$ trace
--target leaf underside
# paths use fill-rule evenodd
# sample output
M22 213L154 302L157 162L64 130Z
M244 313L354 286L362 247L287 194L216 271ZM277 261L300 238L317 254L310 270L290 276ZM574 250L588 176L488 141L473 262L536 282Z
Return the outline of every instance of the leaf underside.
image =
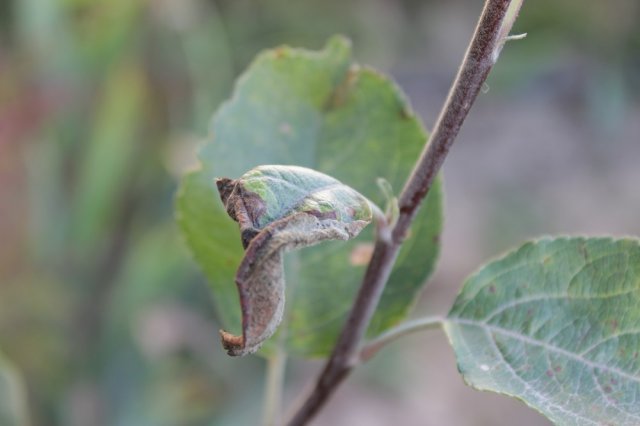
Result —
M229 215L239 223L245 253L236 275L242 313L242 336L236 336L221 330L222 342L229 355L238 356L253 353L274 333L281 320L284 308L285 290L283 256L284 251L311 246L327 240L347 240L353 238L371 221L372 211L368 201L355 191L330 177L306 168L291 166L260 166L246 173L237 180L217 179L221 199Z
M445 328L456 354L458 366L467 383L478 389L495 391L519 398L559 425L639 425L640 418L640 243L632 239L615 240L602 238L558 238L530 242L499 260L490 263L467 280L449 315Z
M242 322L234 276L243 256L237 225L228 217L217 193L214 178L224 176L233 179L262 164L293 164L314 169L331 176L348 185L378 205L383 205L385 199L376 184L376 178L383 177L398 191L402 186L426 140L426 133L397 87L378 72L353 65L349 44L343 37L331 38L324 50L316 52L283 47L262 53L238 81L231 99L220 108L214 117L212 128L213 139L203 147L199 155L201 167L183 178L177 201L177 218L186 241L209 281L219 317L225 330L241 330ZM287 282L287 307L278 339L289 354L310 357L327 356L333 346L361 280L373 237L373 230L368 227L354 240L325 243L305 250L288 253L284 259ZM431 191L412 228L410 236L403 247L368 332L371 338L403 320L433 267L438 251L438 237L441 227L441 192L439 181ZM269 341L260 353L268 352Z

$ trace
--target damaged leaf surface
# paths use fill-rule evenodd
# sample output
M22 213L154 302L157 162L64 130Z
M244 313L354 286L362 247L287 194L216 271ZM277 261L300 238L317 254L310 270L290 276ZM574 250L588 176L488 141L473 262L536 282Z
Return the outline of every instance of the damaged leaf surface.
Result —
M260 166L246 173L237 180L222 178L216 181L222 201L230 217L239 223L245 255L238 269L235 280L238 288L242 313L242 336L236 336L221 330L223 345L230 355L236 356L255 352L274 332L281 320L284 309L285 289L282 255L284 251L313 245L325 240L347 240L355 236L371 221L372 213L368 201L357 192L333 178L306 168L291 166Z
M235 178L262 164L293 164L317 170L345 183L378 205L384 206L386 199L375 182L379 176L388 181L396 193L400 190L425 142L427 135L402 94L392 81L375 71L352 63L349 43L344 38L334 37L320 52L282 47L262 53L238 80L232 96L217 112L212 123L212 137L199 154L200 168L183 178L177 201L177 218L188 246L208 279L219 319L226 330L241 330L242 321L234 278L244 253L237 225L230 220L217 192L214 179L221 176ZM287 280L296 285L289 286L286 317L279 331L284 350L291 355L310 357L327 356L335 342L362 278L367 259L360 259L363 245L373 240L373 227L366 227L356 239L343 242L330 242L287 254L284 259ZM441 188L438 181L431 190L412 227L409 237L403 246L368 332L369 337L374 337L404 319L432 269L437 254L442 212ZM259 352L268 353L271 340Z

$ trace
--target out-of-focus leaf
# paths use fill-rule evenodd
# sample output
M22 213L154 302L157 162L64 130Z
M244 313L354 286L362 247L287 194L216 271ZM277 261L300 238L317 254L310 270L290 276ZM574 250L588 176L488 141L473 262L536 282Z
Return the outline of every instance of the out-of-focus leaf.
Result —
M0 425L7 426L28 426L28 418L26 404L26 398L22 383L18 373L12 365L0 354Z
M123 337L116 334L124 332L128 334L131 325L142 311L155 304L175 300L189 286L183 281L189 277L185 262L186 251L179 245L179 236L176 229L170 226L158 226L148 229L144 234L133 239L115 286L109 306L108 316L111 320L109 334L110 340L116 340Z
M51 52L53 48L60 47L61 43L68 42L65 25L64 12L64 6L60 1L52 0L26 0L18 2L13 2L16 30L27 47L35 50L40 54L44 54L44 52ZM55 57L59 55L49 55ZM59 40L62 36L63 41Z
M459 369L468 383L475 388L507 394L521 399L559 425L640 425L640 245L637 240L628 239L616 240L600 238L558 238L530 242L499 260L490 263L467 280L445 323L445 329L456 353Z
M144 25L139 18L146 2L142 0L68 0L64 6L72 24L72 32L76 45L76 53L80 53L85 65L95 66L96 71L122 56L123 52L127 52L137 47L136 38L144 33Z
M34 258L40 261L45 261L62 256L64 252L59 248L63 246L70 220L68 208L68 198L65 193L64 180L64 151L56 142L43 140L30 148L27 160L27 166L29 182L28 191L30 208L29 213L29 221L30 241ZM52 226L55 222L56 226Z
M232 97L215 115L213 123L213 141L205 146L200 154L202 168L184 177L178 199L178 219L188 244L211 283L218 312L227 329L240 329L241 324L233 276L243 254L236 227L226 216L225 209L215 193L214 177L237 177L260 164L292 164L312 168L332 176L380 205L386 200L376 184L376 178L383 177L397 190L401 187L426 140L425 132L397 87L378 72L352 64L349 43L338 37L330 40L324 51L314 52L284 47L262 53L239 80ZM289 352L304 356L324 356L331 350L361 280L373 231L366 228L358 239L348 242L329 243L289 255L285 260L286 274L290 283L289 304L282 338ZM432 268L438 249L437 237L441 226L441 188L436 184L411 231L411 235L402 250L369 332L373 336L403 319Z
M372 211L368 200L351 188L328 176L310 169L294 166L260 166L246 173L237 180L222 178L216 180L221 199L229 215L239 223L243 245L246 249L235 279L239 291L243 322L241 336L235 336L221 330L222 341L229 354L235 356L253 353L274 333L281 320L284 309L285 289L282 255L285 251L314 245L326 240L348 240L357 235L372 220Z
M212 111L228 94L234 75L232 67L234 60L233 55L234 51L229 44L228 28L215 2L204 3L196 2L173 1L166 4L174 6L167 9L177 9L183 13L177 13L167 10L167 16L171 12L172 21L180 33L180 38L184 53L184 58L180 58L186 66L193 88L193 104L190 113L190 121L201 135L208 127ZM182 28L179 23L188 20L193 21L190 27Z
M105 236L105 232L113 222L117 211L123 206L118 202L133 171L137 160L135 155L143 111L144 100L146 93L146 83L141 70L135 63L125 62L111 74L102 91L102 103L98 109L91 137L87 143L85 156L78 178L74 216L75 236L80 243L92 243Z
M224 399L215 400L211 394L190 394L190 379L184 376L187 372L171 370L174 364L189 370L196 367L199 371L198 384L225 390L225 396L234 392L225 382L217 384L218 374L214 369L220 360L210 358L203 348L215 348L213 341L206 341L207 336L213 336L217 326L213 321L209 322L210 307L205 298L207 290L196 284L194 269L188 265L186 249L180 244L177 229L169 223L147 228L133 237L111 295L105 314L106 324L101 349L106 380L106 393L109 403L118 408L111 415L113 424L144 426L194 424L184 420L188 416L195 416L194 405L207 407L208 411L216 411Z

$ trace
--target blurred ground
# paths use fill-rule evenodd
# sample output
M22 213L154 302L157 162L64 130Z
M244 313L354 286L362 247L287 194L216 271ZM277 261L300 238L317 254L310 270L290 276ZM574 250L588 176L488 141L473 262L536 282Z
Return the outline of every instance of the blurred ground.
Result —
M473 29L482 1L400 1L380 0L304 2L231 0L101 0L13 0L0 3L0 349L18 366L28 385L32 425L252 425L259 416L263 367L260 359L229 360L217 345L215 316L205 284L178 238L172 215L172 198L180 172L192 161L194 146L206 135L207 123L216 105L229 94L232 80L259 50L282 43L317 48L334 32L351 36L359 60L391 73L408 94L427 127L433 123ZM640 167L640 26L640 4L635 0L526 1L515 31L529 33L525 40L509 43L445 164L446 220L440 265L414 314L446 311L465 276L487 260L529 238L554 233L640 235ZM315 425L545 425L549 422L516 400L466 389L456 371L452 353L440 332L430 332L407 338L384 351L341 389ZM320 364L294 360L289 371L288 399L292 399Z

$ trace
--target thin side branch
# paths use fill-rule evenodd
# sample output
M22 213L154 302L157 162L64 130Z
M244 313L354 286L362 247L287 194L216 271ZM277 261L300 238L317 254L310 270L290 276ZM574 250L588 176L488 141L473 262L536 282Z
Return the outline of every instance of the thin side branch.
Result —
M441 327L445 319L442 317L425 317L410 321L409 321L389 330L370 342L369 342L359 351L359 364L368 361L384 347L390 343L402 337L419 331Z
M267 359L267 378L265 386L265 392L263 412L263 426L277 426L280 422L282 395L287 355L279 344L274 356Z
M390 238L377 238L373 255L356 298L338 341L327 363L321 372L311 393L289 422L288 426L302 426L312 419L358 362L360 345L395 262L401 245L420 206L431 187L468 113L498 56L523 0L487 0L463 62L433 130L430 141L425 147L399 198L399 216L391 231Z

